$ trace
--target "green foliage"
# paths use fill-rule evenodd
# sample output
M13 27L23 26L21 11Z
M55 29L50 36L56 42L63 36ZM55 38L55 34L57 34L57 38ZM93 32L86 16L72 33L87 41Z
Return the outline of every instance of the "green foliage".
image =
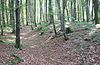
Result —
M11 55L12 56L14 57L14 60L12 60L7 64L10 65L16 65L22 61L22 58L17 55L16 52L12 52Z
M22 59L18 56L15 56L15 59L9 62L8 65L18 65L18 63L20 63Z
M47 22L41 22L37 23L38 27L36 28L36 32L37 31L41 32L39 34L41 35L48 31L49 29L49 23Z
M79 22L74 24L74 28L77 29L77 28L80 29L91 30L94 26L95 28L95 24L93 24L86 22Z
M12 30L11 26L5 26L7 27L3 27L3 30L6 32L11 32Z
M4 36L0 36L0 44L15 44L15 37L13 36L8 37Z

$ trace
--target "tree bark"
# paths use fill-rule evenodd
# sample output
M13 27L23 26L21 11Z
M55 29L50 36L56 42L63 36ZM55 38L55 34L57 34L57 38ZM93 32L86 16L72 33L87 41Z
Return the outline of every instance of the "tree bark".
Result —
M98 9L99 5L98 2L100 1L96 0L93 0L94 8L94 16L95 24L99 24L98 17Z
M20 45L20 1L18 0L16 0L16 8L17 6L16 11L16 43L15 47L20 49L21 48Z

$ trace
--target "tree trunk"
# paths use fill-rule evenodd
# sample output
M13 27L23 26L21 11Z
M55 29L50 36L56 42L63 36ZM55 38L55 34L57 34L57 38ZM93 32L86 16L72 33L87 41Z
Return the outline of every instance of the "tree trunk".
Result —
M1 18L2 20L1 12L0 10L0 25L1 31L1 35L3 35L3 28L2 22Z
M49 7L50 19L50 23L54 24L53 25L55 35L57 35L56 28L55 26L53 13L52 2L53 1L49 0Z
M10 19L12 27L12 33L15 33L15 17L14 13L15 15L14 10L14 0L11 0L10 3L10 9L11 7L10 12Z
M62 5L61 18L62 24L60 25L64 28L62 28L64 37L65 40L69 39L66 37L66 33L65 22L65 8L67 0L66 1L64 0L62 1Z
M58 8L58 19L60 19L61 29L62 32L63 28L61 18L61 11L60 2L62 1L58 0L57 0Z
M4 10L4 0L1 0L2 10L2 16L3 26L5 27L6 26L5 21Z
M46 0L46 22L48 22L47 10L47 5L48 1Z
M89 1L87 0L85 0L86 6L86 21L89 22Z
M7 7L8 9L8 3L7 5L8 1L9 0L5 0L5 5L6 9L5 7L6 12L5 12L7 25L9 25L9 21L8 14L9 16L8 11Z
M18 0L16 0L16 8L17 6L16 11L16 43L15 47L20 49L20 1Z
M82 0L82 11L83 19L82 17L83 23L85 21L84 14L84 0Z
M37 27L36 18L36 0L34 0L34 21L35 27Z
M28 0L26 0L26 25L28 25Z
M74 23L76 19L76 0L74 0L74 15L73 13Z
M94 16L95 24L99 24L98 17L98 9L99 5L98 2L100 1L96 0L93 0L94 8Z

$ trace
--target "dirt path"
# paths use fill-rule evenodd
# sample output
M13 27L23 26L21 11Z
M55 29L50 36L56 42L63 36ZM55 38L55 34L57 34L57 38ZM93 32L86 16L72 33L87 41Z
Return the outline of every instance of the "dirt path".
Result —
M25 60L17 65L100 65L100 45L95 44L90 41L84 41L84 38L88 36L87 31L82 31L70 34L70 36L68 36L70 39L66 41L63 40L63 37L52 38L51 34L40 36L36 33L33 31L29 32L28 34L24 35L24 38L22 38L22 43L26 43L25 44L27 43L29 47L24 49L18 53L22 58L23 59Z

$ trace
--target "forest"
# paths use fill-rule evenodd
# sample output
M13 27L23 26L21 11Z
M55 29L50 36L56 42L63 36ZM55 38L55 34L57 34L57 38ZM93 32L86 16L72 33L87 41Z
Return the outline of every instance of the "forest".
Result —
M100 0L0 0L0 65L100 65Z

